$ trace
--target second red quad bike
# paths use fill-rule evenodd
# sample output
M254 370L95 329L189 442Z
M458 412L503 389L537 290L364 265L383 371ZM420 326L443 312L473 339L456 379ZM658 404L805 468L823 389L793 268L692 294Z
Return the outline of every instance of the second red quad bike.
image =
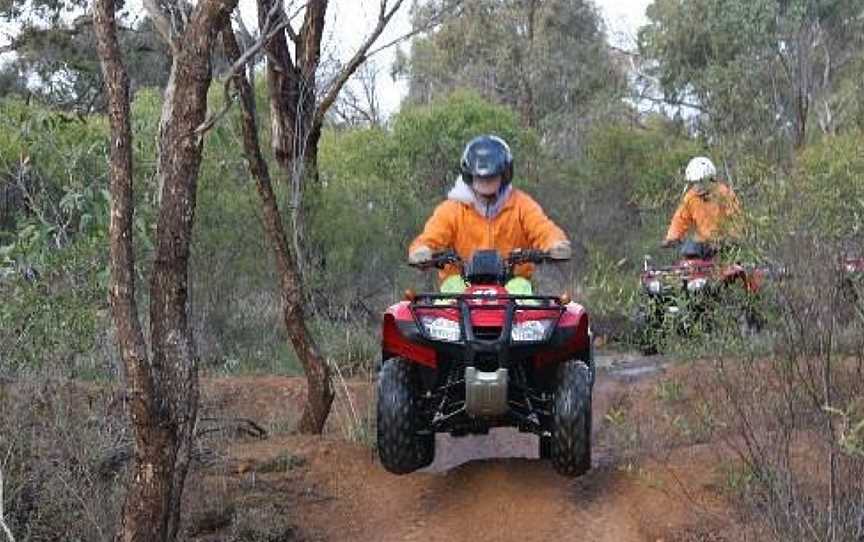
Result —
M762 320L755 308L755 302L769 273L766 268L721 262L713 249L703 243L688 241L681 246L679 260L671 266L657 267L649 265L647 257L640 278L641 285L639 302L635 318L635 337L643 354L650 355L658 352L665 339L665 334L671 332L687 337L694 330L709 331L716 314L721 307L728 312L734 312L740 331L746 335L751 335L761 327ZM736 294L745 302L735 303Z
M406 474L429 465L435 457L435 433L449 433L455 436L486 433L493 427L513 427L539 435L539 456L550 459L558 473L571 476L584 474L591 466L592 391L595 375L588 315L583 307L570 301L568 296L512 295L504 287L518 264L548 261L549 254L537 251L515 251L504 259L494 250L476 252L468 263L450 251L433 255L430 267L457 266L468 286L464 293L406 293L406 299L390 307L384 315L382 335L382 364L378 378L377 429L378 452L383 466L392 473Z

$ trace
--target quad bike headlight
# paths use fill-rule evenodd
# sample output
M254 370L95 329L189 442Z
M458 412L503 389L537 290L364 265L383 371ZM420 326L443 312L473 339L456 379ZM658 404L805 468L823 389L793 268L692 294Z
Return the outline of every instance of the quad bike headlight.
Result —
M662 291L662 285L659 279L653 279L645 282L645 286L649 293L654 294L660 294Z
M707 278L697 278L691 280L687 282L687 290L691 292L695 292L700 290L706 286L707 282Z
M541 341L545 339L548 331L553 324L554 320L548 319L542 320L531 320L518 323L514 323L511 333L511 339L515 342L520 342Z
M421 318L421 322L429 335L432 339L437 340L451 342L458 342L461 337L460 324L456 321L441 317L426 316Z

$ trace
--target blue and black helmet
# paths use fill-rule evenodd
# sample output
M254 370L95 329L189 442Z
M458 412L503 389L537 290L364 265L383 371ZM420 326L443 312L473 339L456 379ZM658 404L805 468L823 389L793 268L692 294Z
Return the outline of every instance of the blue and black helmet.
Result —
M483 178L502 175L502 188L511 182L513 174L513 158L509 145L500 137L493 135L482 135L471 140L466 146L463 152L460 164L460 171L463 181L470 185L475 176Z

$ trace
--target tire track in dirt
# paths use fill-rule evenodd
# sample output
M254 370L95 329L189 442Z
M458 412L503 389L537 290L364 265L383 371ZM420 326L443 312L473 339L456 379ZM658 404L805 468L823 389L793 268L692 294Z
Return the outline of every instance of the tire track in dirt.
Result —
M548 461L537 460L537 437L508 429L492 430L489 435L454 438L439 434L436 439L436 461L429 469L400 477L385 472L370 449L336 438L286 437L282 442L257 443L245 451L260 458L266 445L272 455L287 448L308 460L306 467L280 478L280 483L297 490L311 487L325 497L313 501L299 500L292 502L292 516L309 540L396 541L528 541L655 542L662 534L682 529L694 521L687 507L652 487L631 471L623 469L605 437L604 416L616 396L638 382L649 385L654 374L664 371L651 360L635 359L618 365L626 370L603 369L594 388L594 468L579 479L560 477Z
M444 475L429 475L424 481L423 492L411 513L407 530L395 529L380 539L390 541L415 540L441 541L468 540L475 542L506 540L542 541L551 539L581 541L620 541L643 540L635 523L617 513L612 517L606 512L609 487L609 471L596 471L577 481L563 479L550 468L546 461L510 459L475 462L463 465Z

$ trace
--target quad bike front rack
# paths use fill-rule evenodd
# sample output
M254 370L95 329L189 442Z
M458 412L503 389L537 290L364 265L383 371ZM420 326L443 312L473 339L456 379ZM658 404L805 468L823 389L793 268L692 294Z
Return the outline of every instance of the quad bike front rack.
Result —
M424 293L416 295L410 306L413 319L423 339L433 341L420 319L418 311L457 309L459 314L460 339L450 344L464 349L464 362L469 365L475 363L479 355L495 355L501 366L507 368L510 364L510 349L513 344L511 336L516 312L555 312L554 321L544 338L536 341L519 341L520 345L530 346L544 342L548 337L548 333L557 328L560 319L566 310L557 296L512 294L491 296L483 293L451 294L445 293ZM478 337L474 329L471 316L473 311L504 311L505 315L499 336L493 338ZM480 300L486 303L468 304L467 300ZM441 301L450 302L442 305ZM454 300L457 306L451 305ZM418 300L428 300L423 303Z

